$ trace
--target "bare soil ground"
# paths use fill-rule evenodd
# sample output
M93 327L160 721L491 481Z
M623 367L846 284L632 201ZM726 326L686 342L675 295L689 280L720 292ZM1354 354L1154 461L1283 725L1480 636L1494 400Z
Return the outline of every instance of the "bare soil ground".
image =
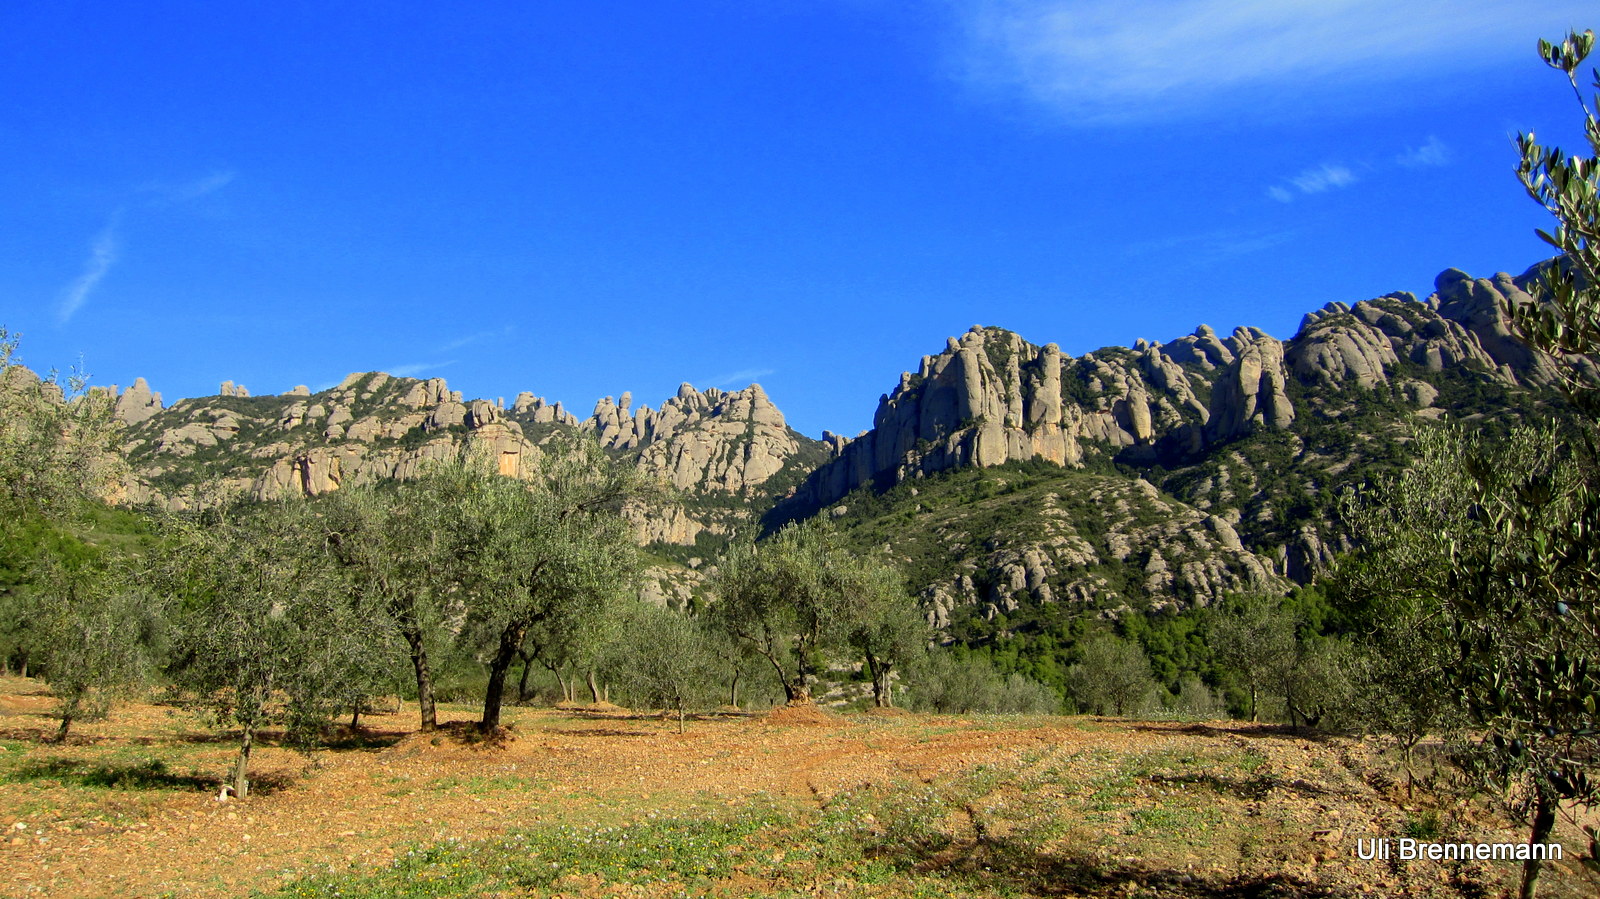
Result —
M0 683L0 895L21 897L333 895L299 891L311 876L363 878L440 841L491 841L533 828L586 827L714 814L759 803L791 810L794 821L846 821L872 849L874 873L837 874L813 858L804 872L783 874L784 830L728 851L762 851L762 864L697 882L615 881L593 874L500 896L530 895L1495 896L1510 890L1521 870L1512 862L1384 862L1358 859L1356 839L1439 833L1438 839L1521 842L1525 834L1481 804L1420 798L1409 803L1393 767L1368 740L1316 738L1234 722L1168 723L1085 718L795 713L694 719L680 736L676 720L609 710L508 709L506 737L487 745L469 739L470 709L444 709L443 720L460 723L436 734L417 734L415 706L369 717L336 748L309 756L269 741L256 752L251 798L218 802L216 790L237 748L184 710L142 703L119 706L106 721L81 725L66 745L51 744L50 698L41 685L13 677ZM1575 861L1580 845L1571 819L1559 825L1570 859L1549 869L1542 896L1595 896L1600 887Z

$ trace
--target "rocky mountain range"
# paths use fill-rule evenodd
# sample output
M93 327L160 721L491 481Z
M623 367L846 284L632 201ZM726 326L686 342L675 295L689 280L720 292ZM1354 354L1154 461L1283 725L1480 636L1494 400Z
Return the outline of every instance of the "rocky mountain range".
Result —
M1530 301L1524 289L1531 274L1480 279L1449 269L1424 301L1402 293L1314 310L1286 342L1249 327L1221 336L1205 325L1173 341L1104 348L1077 357L998 328L975 327L921 362L880 399L873 428L851 439L825 432L819 442L794 431L758 384L732 392L684 386L655 408L603 397L586 419L528 392L512 401L464 398L441 379L420 380L357 372L329 390L258 397L228 381L214 395L165 404L142 379L118 393L117 414L128 425L129 501L182 509L239 493L263 499L408 476L470 442L493 452L503 473L516 475L533 447L559 429L590 433L613 454L676 488L682 501L666 510L634 510L638 539L665 558L698 563L736 532L823 513L864 546L886 546L902 560L935 621L1015 615L1026 607L1156 608L1209 603L1227 592L1254 587L1281 590L1308 579L1343 545L1332 511L1333 495L1385 465L1403 464L1406 437L1416 422L1446 417L1497 423L1556 402L1554 365L1513 337L1500 308ZM685 597L695 581L684 568L663 593Z

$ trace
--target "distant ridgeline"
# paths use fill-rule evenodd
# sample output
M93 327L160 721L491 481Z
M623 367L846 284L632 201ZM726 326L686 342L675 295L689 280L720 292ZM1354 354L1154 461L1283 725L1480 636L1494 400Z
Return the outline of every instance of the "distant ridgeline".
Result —
M1174 341L1101 349L1076 358L997 328L976 327L921 364L880 401L873 428L851 439L826 433L819 443L792 430L758 384L730 392L683 387L657 409L605 397L586 420L526 392L512 402L464 399L443 382L354 373L330 390L255 397L228 381L217 396L187 399L166 408L142 380L119 394L118 413L128 424L131 502L182 508L241 493L263 499L413 475L425 460L448 458L466 441L487 447L507 475L520 471L541 440L562 428L591 433L610 451L679 488L681 503L669 512L636 513L637 537L666 560L700 563L737 531L825 513L862 546L889 546L940 625L1045 609L1116 611L1208 604L1227 592L1254 587L1282 591L1308 579L1343 546L1331 514L1336 492L1406 458L1404 444L1415 421L1445 418L1502 427L1542 407L1559 409L1553 364L1512 337L1497 304L1527 302L1526 275L1483 280L1449 269L1425 302L1401 293L1311 312L1288 342L1247 327L1221 337L1206 326ZM691 575L665 593L686 599Z

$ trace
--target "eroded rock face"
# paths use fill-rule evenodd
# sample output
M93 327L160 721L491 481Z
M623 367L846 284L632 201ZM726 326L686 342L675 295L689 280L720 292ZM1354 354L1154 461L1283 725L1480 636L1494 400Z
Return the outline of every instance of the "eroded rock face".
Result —
M951 337L943 354L923 358L918 373L904 373L894 392L881 397L872 430L853 440L824 435L836 457L808 481L811 500L822 506L869 482L887 486L913 476L966 466L995 466L1012 459L1042 458L1063 465L1076 465L1081 458L1078 437L1096 424L1086 424L1084 409L1062 401L1061 386L1064 357L1054 343L1040 349L1001 329L974 328L958 340ZM1135 431L1150 418L1145 398L1133 396L1124 403L1122 421ZM1109 407L1098 411L1109 419L1115 414Z
M1259 426L1279 430L1287 427L1294 420L1295 412L1286 393L1287 378L1284 368L1284 345L1257 329L1239 328L1230 339L1235 358L1222 372L1212 388L1211 414L1207 426L1207 436L1216 444L1244 435Z
M759 385L736 391L697 391L686 384L657 411L644 406L633 408L631 396L600 401L593 416L584 421L530 393L519 394L508 411L500 401L465 400L442 379L396 379L381 373L352 373L336 387L313 396L299 390L241 405L239 389L228 384L228 405L189 399L162 413L146 415L129 431L135 466L128 485L134 500L173 507L208 501L197 497L242 492L263 499L295 494L318 495L350 485L415 477L427 462L453 459L463 445L473 445L492 457L503 475L525 474L540 442L561 429L593 432L609 450L690 498L719 494L743 496L745 503L633 513L640 541L692 544L701 532L724 533L753 517L751 502L763 500L762 488L810 442L793 431ZM155 483L172 483L169 473L195 469L191 458L212 458L226 453L229 471L219 478L212 474L207 489L156 489ZM142 381L123 396L123 405L135 416L149 404ZM252 436L240 442L241 427Z
M454 458L463 442L481 446L506 474L519 474L533 445L515 422L507 421L496 405L485 401L462 404L441 380L393 379L382 373L353 373L336 387L313 396L302 386L280 396L252 398L250 404L213 405L204 398L188 400L130 422L128 448L134 465L128 484L130 499L176 508L224 499L227 494L242 492L262 500L294 494L319 495L348 485L415 476L425 461ZM156 489L155 482L172 483L172 473L182 474L196 455L226 455L227 473L207 484L195 484L186 489ZM146 409L141 380L119 398L119 408ZM226 382L222 394L235 400L249 397L243 389ZM454 427L467 431L428 438L428 433Z
M1347 306L1336 302L1306 316L1296 337L1284 343L1255 328L1239 328L1223 339L1208 325L1166 344L1139 341L1133 349L1105 348L1073 359L1052 344L1041 348L1001 329L975 327L960 338L950 338L942 354L924 357L917 373L904 373L894 391L881 397L872 429L854 439L823 435L833 457L802 486L795 507L823 508L863 485L884 489L914 476L968 466L996 466L1012 460L1043 459L1069 467L1079 465L1087 448L1133 460L1193 458L1258 430L1288 430L1301 412L1290 398L1292 381L1317 389L1373 388L1390 382L1402 361L1435 373L1465 367L1508 385L1554 383L1554 364L1513 337L1500 305L1531 302L1521 286L1530 275L1475 279L1452 269L1438 276L1436 293L1423 302L1401 292ZM1432 405L1438 390L1413 377L1402 387L1420 410Z
M163 407L161 393L151 391L145 379L141 377L136 379L132 386L121 391L118 396L114 413L117 418L126 424L135 424L147 420L161 411Z
M579 427L593 430L603 447L636 451L638 468L680 490L714 491L746 495L758 490L801 450L795 432L788 428L783 416L758 384L731 393L712 388L702 393L686 383L656 411L644 406L633 409L631 395L624 392L619 403L607 396L597 404L593 416Z

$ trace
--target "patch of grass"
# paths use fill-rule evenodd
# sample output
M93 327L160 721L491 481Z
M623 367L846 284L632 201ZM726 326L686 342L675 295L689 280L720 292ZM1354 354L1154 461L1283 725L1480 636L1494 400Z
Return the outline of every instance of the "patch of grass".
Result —
M27 783L50 782L63 786L97 789L130 790L212 790L220 782L215 778L192 774L184 775L171 772L161 759L147 759L133 763L97 762L61 757L24 760L0 774L0 783Z
M433 780L430 784L430 789L449 790L457 790L473 795L479 795L498 792L521 792L541 788L550 784L547 779L524 775L503 774L493 775L474 774L465 776L449 776Z
M1161 835L1178 837L1192 844L1196 838L1196 830L1208 824L1211 817L1204 810L1168 802L1154 807L1138 809L1131 813L1129 822L1123 829L1124 835Z
M1255 773L1267 764L1268 760L1265 754L1252 747L1240 753L1236 760L1238 767L1246 772Z
M755 857L751 850L758 849L765 831L793 826L793 821L772 808L754 808L728 818L648 818L621 826L565 825L517 832L492 840L469 842L453 839L409 850L388 868L374 872L304 878L286 886L278 896L368 898L478 896L494 890L528 891L605 884L663 885L699 895L709 884L749 869L766 876L775 863L768 856Z
M1408 819L1403 828L1404 835L1420 840L1437 840L1443 833L1443 824L1438 813L1432 810L1426 810Z

